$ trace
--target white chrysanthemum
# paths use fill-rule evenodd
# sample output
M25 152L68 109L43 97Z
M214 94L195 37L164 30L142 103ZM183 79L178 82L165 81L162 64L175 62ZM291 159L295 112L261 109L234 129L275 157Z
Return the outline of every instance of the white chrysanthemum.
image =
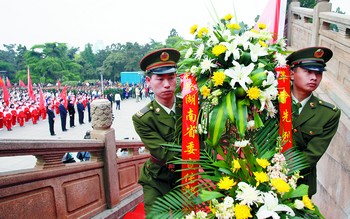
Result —
M278 65L283 66L287 65L286 64L286 56L282 54L278 53L276 53L276 60L278 64Z
M291 216L295 216L295 214L293 210L289 207L287 205L281 204L278 203L278 199L272 192L268 192L263 194L263 199L264 205L261 206L256 214L257 218L260 219L264 219L272 217L274 219L278 219L281 217L276 213L282 211L287 213L287 214Z
M199 68L196 66L192 66L190 70L191 73L194 74L198 72Z
M192 210L190 214L185 216L185 219L196 219L196 215L194 211L193 212Z
M195 58L200 60L202 57L204 53L204 47L205 49L204 44L200 44L198 47L197 52L196 50Z
M303 201L296 199L294 203L294 206L295 208L300 210L304 208L305 206L303 202Z
M213 61L207 58L205 58L200 64L201 69L201 73L204 73L206 71L210 71L211 68L215 68L216 66L217 65L211 62Z
M193 53L193 49L191 46L187 51L184 58L186 59L190 57Z
M253 82L250 78L249 76L254 68L254 64L252 63L250 63L247 67L243 65L241 65L237 62L235 61L231 62L235 65L235 67L227 69L224 72L225 75L231 78L232 78L230 84L233 89L237 88L235 86L236 82L238 82L242 88L246 91L248 90L246 84L250 84Z
M250 50L250 54L252 62L256 62L257 61L259 56L264 56L268 54L267 48L265 47L263 47L259 44L250 44L249 46Z
M279 46L280 45L281 48L286 48L287 47L286 40L283 38L281 38L276 42Z
M250 120L249 122L248 120L247 126L247 130L255 130L256 129L255 125L255 121L254 120Z
M207 213L203 211L201 211L201 210L197 212L197 218L200 219L205 219L207 217Z
M245 147L250 144L249 140L243 140L241 141L235 141L234 146L240 148Z
M259 31L258 36L259 39L265 41L269 41L273 39L272 33L268 31L264 30L260 30L262 31Z
M257 207L258 203L262 203L263 200L261 196L261 191L244 182L239 182L238 185L238 189L236 192L237 194L235 199L241 201L240 205L245 205L252 206L254 203Z

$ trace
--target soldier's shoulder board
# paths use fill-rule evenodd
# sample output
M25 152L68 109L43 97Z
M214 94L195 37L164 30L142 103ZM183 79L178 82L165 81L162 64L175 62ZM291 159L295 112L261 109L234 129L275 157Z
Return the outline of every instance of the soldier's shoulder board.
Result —
M332 109L333 111L337 111L338 109L336 105L335 107L335 105L322 100L319 100L319 104L328 108Z
M137 112L135 115L140 118L145 114L151 110L152 110L152 106L149 104L147 105Z

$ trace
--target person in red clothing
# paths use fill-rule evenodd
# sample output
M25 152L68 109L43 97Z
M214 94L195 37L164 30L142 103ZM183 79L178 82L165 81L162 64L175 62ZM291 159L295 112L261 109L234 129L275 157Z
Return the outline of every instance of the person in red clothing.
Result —
M17 119L20 126L21 127L25 126L24 125L26 115L25 115L24 111L24 107L21 105L20 105L17 111Z
M4 106L0 105L0 132L3 128L4 124L4 118L3 107Z
M10 111L12 115L12 126L16 126L17 118L17 111L14 104L10 104Z
M5 106L4 111L4 122L6 127L8 131L12 131L12 115L10 111L8 106Z
M26 103L25 107L24 108L25 118L25 122L28 122L30 120L31 116L30 110L29 107L29 103Z
M33 124L37 124L38 116L39 115L35 105L35 103L31 103L33 104L31 105L29 110L30 110L32 121Z

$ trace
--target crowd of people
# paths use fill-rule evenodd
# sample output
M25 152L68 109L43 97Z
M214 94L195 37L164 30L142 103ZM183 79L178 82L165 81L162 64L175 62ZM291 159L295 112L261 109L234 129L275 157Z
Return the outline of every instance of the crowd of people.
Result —
M50 135L55 136L54 123L56 115L60 115L60 122L62 131L67 131L67 127L75 127L75 118L78 117L79 124L83 124L86 122L91 122L90 103L95 99L103 98L116 103L116 109L120 109L120 102L125 99L131 99L135 98L138 102L141 98L152 97L152 92L146 87L141 84L135 85L123 85L106 81L105 88L106 94L102 94L101 87L97 85L82 84L78 86L70 86L66 88L65 93L63 93L64 87L52 86L47 86L41 89L37 86L34 87L34 98L31 98L26 88L20 87L15 85L8 89L9 97L5 102L3 89L0 89L0 131L13 131L14 126L24 127L30 123L34 125L41 120L48 120Z

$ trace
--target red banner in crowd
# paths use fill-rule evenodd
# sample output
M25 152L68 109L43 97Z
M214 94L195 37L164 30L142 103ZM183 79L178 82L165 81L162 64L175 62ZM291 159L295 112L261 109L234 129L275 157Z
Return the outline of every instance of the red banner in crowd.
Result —
M182 125L182 160L200 160L200 154L199 137L196 131L197 129L198 107L198 89L196 81L194 77L190 74L183 74L180 76L181 80L181 84L183 100ZM197 184L194 180L199 176L195 175L198 173L198 165L188 164L182 164L182 181L183 189L190 189L193 193L197 192L195 188Z
M6 86L9 88L13 87L12 86L10 81L8 77L6 77Z
M34 93L31 79L30 74L29 65L28 67L27 75L28 85L28 93L29 97L33 100L35 100L35 95Z
M19 86L22 87L26 87L26 86L22 80L19 80Z
M286 151L287 150L292 147L292 101L291 97L290 78L290 70L289 66L279 66L275 68L275 70L277 74L278 86L278 98L279 102L280 122L279 131L280 135L282 138L282 143L283 147L282 152Z

